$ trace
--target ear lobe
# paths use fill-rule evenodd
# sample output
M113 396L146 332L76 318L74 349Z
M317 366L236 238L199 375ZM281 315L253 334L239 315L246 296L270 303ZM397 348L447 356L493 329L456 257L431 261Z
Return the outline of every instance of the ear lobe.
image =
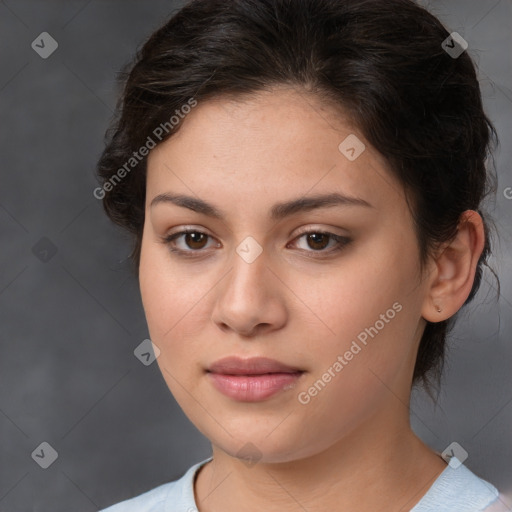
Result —
M425 320L432 322L442 321L454 315L463 305L470 293L473 285L477 264L485 244L485 235L483 222L481 216L475 210L466 210L460 217L457 234L453 240L443 245L433 263L434 267L429 290L425 298L422 310L422 315ZM441 307L441 313L437 309Z

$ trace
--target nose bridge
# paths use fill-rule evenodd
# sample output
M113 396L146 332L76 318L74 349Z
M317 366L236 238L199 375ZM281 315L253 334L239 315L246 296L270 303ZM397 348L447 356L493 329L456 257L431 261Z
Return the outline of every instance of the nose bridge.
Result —
M228 281L228 285L235 294L239 300L248 297L254 297L258 292L262 292L265 282L265 274L267 273L268 255L264 253L263 249L253 238L252 240L248 237L238 245L232 259L232 269ZM238 296L240 291L242 297Z
M237 248L231 259L230 270L216 297L216 301L213 311L212 320L223 329L228 328L241 334L247 335L251 333L261 332L258 327L272 330L283 326L286 322L286 307L274 288L272 282L272 274L267 267L270 263L268 256L260 245L256 246L254 240L245 240Z

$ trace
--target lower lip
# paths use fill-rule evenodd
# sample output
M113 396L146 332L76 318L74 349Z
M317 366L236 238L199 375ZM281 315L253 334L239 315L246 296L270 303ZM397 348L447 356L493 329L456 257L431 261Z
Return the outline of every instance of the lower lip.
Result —
M227 375L208 372L209 377L216 389L228 397L241 401L251 402L260 401L270 397L281 391L293 388L303 372L291 373L280 373L256 375Z

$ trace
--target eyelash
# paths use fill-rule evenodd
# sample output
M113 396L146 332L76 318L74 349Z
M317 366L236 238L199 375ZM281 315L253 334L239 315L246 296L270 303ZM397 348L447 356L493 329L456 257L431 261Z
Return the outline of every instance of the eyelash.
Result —
M302 249L303 252L312 253L310 257L317 258L324 258L328 255L339 252L352 242L352 239L329 232L320 230L308 230L300 233L293 239L296 240L311 234L316 234L325 235L334 240L337 244L335 247L328 250L323 249L319 250L306 250ZM210 238L214 238L212 236L197 229L185 229L178 232L161 238L163 244L168 246L169 251L185 258L197 258L203 256L204 249L193 250L195 249L186 250L178 249L172 246L173 242L178 238L184 235L192 233L205 235Z

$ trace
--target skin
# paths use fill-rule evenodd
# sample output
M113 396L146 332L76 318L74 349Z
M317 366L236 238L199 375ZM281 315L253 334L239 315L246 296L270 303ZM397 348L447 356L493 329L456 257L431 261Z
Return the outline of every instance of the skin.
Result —
M281 87L240 100L218 99L199 104L188 114L178 132L152 150L148 158L146 210L140 265L140 288L151 338L161 351L157 360L167 385L188 418L212 442L213 460L200 470L193 489L199 511L294 511L357 510L361 512L409 510L418 502L447 464L411 431L408 411L414 362L426 320L436 322L449 318L462 306L470 291L484 242L482 219L475 210L463 212L457 238L441 247L420 275L418 245L404 192L390 172L387 163L345 115L314 96ZM237 401L221 394L210 383L205 371L212 362L229 355L244 357L265 356L305 370L297 385L260 402ZM358 334L374 324L397 302L403 307L323 389L305 405L298 400L298 393L308 390L349 347ZM301 197L334 192L359 197L370 203L372 207L338 205L300 212L277 221L268 216L273 204ZM162 193L185 194L208 201L226 214L222 221L169 202L150 206L152 199ZM174 246L201 256L194 259L172 253L162 239L189 226L210 236L199 243L181 236ZM303 228L334 233L352 239L340 251L328 253L337 244L332 238L321 239L321 250L298 231ZM367 146L358 158L350 162L337 147L351 133ZM264 251L250 264L237 254L236 247L250 235ZM236 454L250 442L257 463L249 466Z

